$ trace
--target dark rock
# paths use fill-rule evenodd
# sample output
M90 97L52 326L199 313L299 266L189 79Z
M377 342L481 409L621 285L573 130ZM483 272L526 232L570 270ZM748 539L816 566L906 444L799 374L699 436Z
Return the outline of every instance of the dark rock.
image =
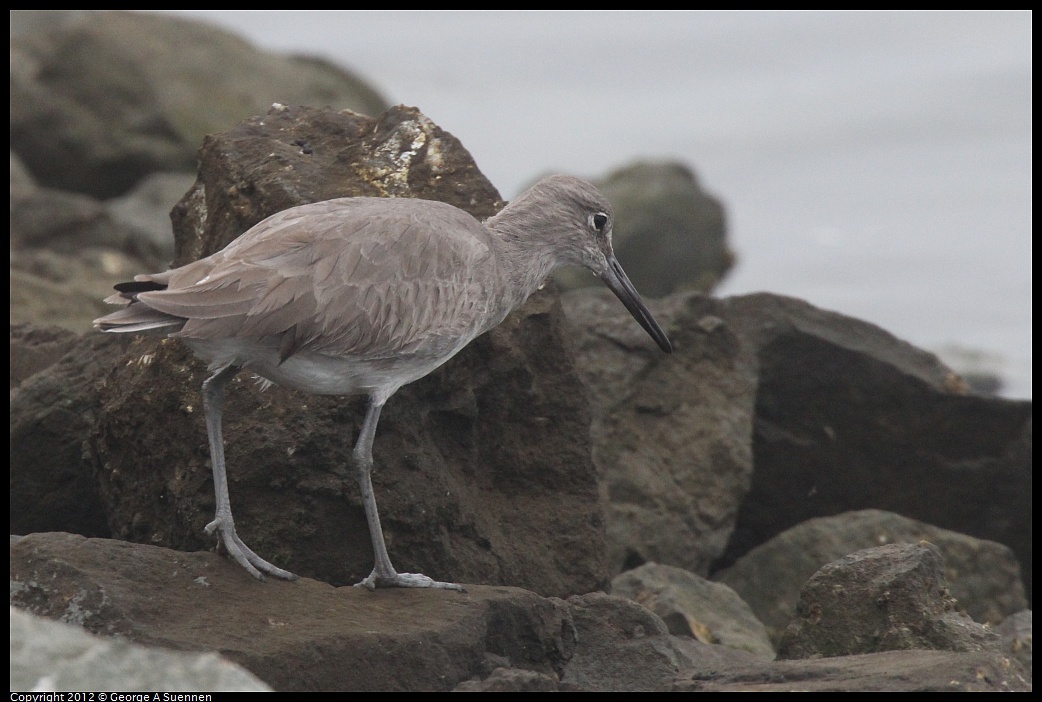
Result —
M714 578L736 590L767 626L775 642L795 614L799 593L805 582L821 567L848 554L878 545L902 542L915 544L924 539L935 545L944 556L946 581L958 607L978 622L996 625L1009 615L1027 607L1019 564L1010 548L997 543L946 530L890 513L876 510L863 510L829 517L812 519L795 526L749 552L730 568L716 574Z
M39 358L54 359L54 343L64 343L63 355L55 362L24 380L10 392L10 529L13 534L60 530L95 536L109 536L108 520L99 497L91 462L84 456L85 446L101 406L95 385L125 348L127 340L111 336L93 335L82 337L52 329L19 326L12 329L12 346L17 339L25 352L40 346Z
M597 593L563 600L546 599L517 588L470 586L467 592L403 589L369 591L363 588L337 588L313 580L257 582L233 562L211 553L182 553L156 547L62 534L34 534L11 543L11 603L36 614L77 624L91 632L122 636L134 642L186 650L218 650L278 690L449 690L466 683L461 689L544 689L553 684L563 690L656 689L696 667L691 661L702 650L719 647L691 646L668 634L661 620L631 601ZM712 665L747 660L744 655L724 651L704 656Z
M1016 553L1030 601L1032 564L1031 501L1031 402L967 395L961 379L932 355L914 347L871 324L815 308L802 301L762 294L726 299L723 314L743 339L743 346L755 350L758 375L753 453L756 469L729 544L716 567L726 567L755 546L806 519L868 508L882 509L947 529L1004 544Z
M14 388L27 378L57 362L67 352L69 347L77 337L75 333L58 327L25 323L11 323L10 328L10 388Z
M349 108L369 114L380 114L387 106L377 92L349 72L317 57L281 56L257 49L233 34L204 23L168 16L120 11L92 13L44 31L22 33L11 41L11 145L42 185L105 198L123 194L150 171L194 170L196 150L204 135L226 129L247 116L262 113L275 101Z
M235 563L212 553L180 553L156 547L62 534L33 534L11 545L12 604L36 614L78 624L93 633L122 636L137 643L183 650L216 650L279 690L449 690L480 672L487 656L553 675L576 647L568 610L561 601L549 600L516 588L470 587L467 592L399 589L371 591L352 587L337 588L305 578L297 581L257 581Z
M790 298L760 294L715 300L687 292L649 303L656 317L674 339L675 353L659 356L606 291L580 290L563 297L594 417L591 432L609 506L607 514L612 566L617 572L651 561L677 566L701 575L730 566L751 549L807 519L867 508L881 509L1010 547L1018 558L1030 602L1031 579L1031 475L1031 402L968 395L960 378L935 358L873 325Z
M263 116L248 119L224 133L207 136L199 152L199 177L194 187L175 208L172 214L177 245L175 265L181 265L219 250L270 214L301 204L341 197L368 196L416 197L449 202L482 220L496 213L504 204L458 139L438 127L415 108L395 107L376 119L346 111L277 106Z
M613 231L614 249L620 261L638 290L646 297L659 297L682 290L711 291L734 265L735 255L727 245L724 210L719 200L704 191L691 169L679 163L639 162L613 172L596 184L612 203L616 215ZM600 285L600 281L583 269L564 269L555 276L564 288Z
M837 656L893 650L923 649L961 651L999 650L998 635L955 611L955 602L948 590L943 568L943 558L935 546L925 541L918 544L891 544L857 552L825 566L808 581L800 593L796 617L786 630L779 645L778 656L782 659Z
M546 290L430 377L403 388L384 410L375 444L373 479L390 552L398 569L466 583L513 584L553 596L587 592L606 583L603 520L588 437L589 413L573 363L563 346L560 313L555 296ZM220 248L248 226L286 207L336 196L379 194L445 199L479 216L490 214L502 203L459 143L412 108L395 108L376 121L348 112L285 107L208 140L202 149L198 184L175 211L180 260ZM301 395L275 387L264 393L243 374L230 389L224 416L230 485L239 533L255 552L299 574L341 584L357 582L372 570L371 546L349 457L363 414L363 400ZM119 538L193 550L213 544L202 530L214 513L214 501L199 389L208 372L177 342L136 340L127 360L119 363L102 390L103 411L91 447L113 534ZM311 146L308 154L296 142L304 137Z
M764 626L734 590L724 584L712 582L694 574L675 567L649 563L616 576L611 582L611 594L628 598L651 610L665 622L671 634L682 636L689 636L705 643L717 644L753 653L769 660L774 658L775 653Z

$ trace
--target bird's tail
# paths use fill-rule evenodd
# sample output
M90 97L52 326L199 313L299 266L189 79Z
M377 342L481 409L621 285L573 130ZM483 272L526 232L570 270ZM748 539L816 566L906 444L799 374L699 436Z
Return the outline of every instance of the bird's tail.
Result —
M122 309L94 320L93 325L98 331L116 333L136 333L143 332L168 333L179 330L186 323L184 318L167 314L154 309L138 299L140 293L166 289L167 285L151 281L135 281L117 284L114 288L117 292L104 300L104 303L125 305Z

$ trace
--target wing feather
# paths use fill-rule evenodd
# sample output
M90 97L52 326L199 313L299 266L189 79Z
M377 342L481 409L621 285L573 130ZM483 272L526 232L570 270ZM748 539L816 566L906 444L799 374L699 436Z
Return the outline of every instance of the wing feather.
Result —
M171 271L136 278L168 287L135 294L138 303L156 311L164 319L186 320L176 336L204 340L235 338L272 341L287 355L305 350L332 355L384 356L443 347L480 334L487 322L488 296L497 279L494 242L484 226L462 211L447 205L425 201L356 198L327 201L293 208L266 219L215 255Z

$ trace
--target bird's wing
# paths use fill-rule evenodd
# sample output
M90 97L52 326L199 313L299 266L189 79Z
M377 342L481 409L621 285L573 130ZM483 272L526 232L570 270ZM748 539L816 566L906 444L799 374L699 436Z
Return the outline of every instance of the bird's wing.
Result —
M224 339L277 340L285 358L302 349L335 355L381 356L420 351L427 345L440 347L476 335L487 316L489 287L495 282L495 263L491 238L483 226L467 214L451 206L422 201L366 199L334 200L293 208L265 220L213 256L147 279L168 286L165 290L138 293L137 299L155 310L188 320L176 336L194 339Z

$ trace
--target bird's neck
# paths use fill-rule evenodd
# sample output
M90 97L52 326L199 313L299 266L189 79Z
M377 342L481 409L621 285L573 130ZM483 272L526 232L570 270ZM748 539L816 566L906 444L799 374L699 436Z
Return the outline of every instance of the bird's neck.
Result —
M501 304L506 308L505 315L521 306L545 281L556 268L563 264L551 242L532 235L536 231L543 231L539 226L533 226L533 213L519 213L516 208L509 206L485 223L502 249L500 260L503 274L510 283L503 288L505 297ZM524 222L526 226L520 227L519 222Z

